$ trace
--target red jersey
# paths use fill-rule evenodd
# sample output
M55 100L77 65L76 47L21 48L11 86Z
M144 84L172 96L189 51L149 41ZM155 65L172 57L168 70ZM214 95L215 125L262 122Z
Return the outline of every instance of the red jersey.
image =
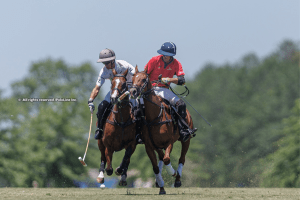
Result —
M161 74L162 74L162 78L168 77L169 78L173 78L174 75L179 76L185 75L185 73L183 71L181 63L176 59L174 57L172 62L168 64L166 68L164 68L164 61L162 60L162 56L164 55L157 55L159 56L152 57L149 61L144 68L144 70L147 66L147 74L149 74L150 81L158 80L158 76ZM167 87L163 84L158 84L159 87ZM156 83L152 83L153 86L157 84Z

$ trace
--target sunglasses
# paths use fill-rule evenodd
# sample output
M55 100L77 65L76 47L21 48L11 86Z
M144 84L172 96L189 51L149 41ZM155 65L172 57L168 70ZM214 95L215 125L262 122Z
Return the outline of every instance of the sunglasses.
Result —
M110 63L112 61L110 61L103 62L104 65L106 65Z

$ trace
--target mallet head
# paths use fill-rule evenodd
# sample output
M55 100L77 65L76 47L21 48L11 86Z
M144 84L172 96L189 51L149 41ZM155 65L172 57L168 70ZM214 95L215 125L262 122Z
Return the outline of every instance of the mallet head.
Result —
M81 163L82 165L86 167L87 165L81 157L78 158L78 159Z

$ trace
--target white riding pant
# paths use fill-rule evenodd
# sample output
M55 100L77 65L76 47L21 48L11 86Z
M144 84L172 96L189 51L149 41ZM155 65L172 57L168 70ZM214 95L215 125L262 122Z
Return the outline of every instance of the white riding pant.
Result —
M154 90L155 94L169 101L172 106L176 106L174 105L181 99L173 93L173 92L166 88L160 87L154 87ZM106 95L104 100L110 103L111 91L109 91ZM135 99L131 99L130 97L130 101L134 107L137 106L137 100Z
M179 97L175 95L172 91L166 88L160 87L154 87L154 90L155 94L169 101L172 106L176 106L175 105L180 99Z

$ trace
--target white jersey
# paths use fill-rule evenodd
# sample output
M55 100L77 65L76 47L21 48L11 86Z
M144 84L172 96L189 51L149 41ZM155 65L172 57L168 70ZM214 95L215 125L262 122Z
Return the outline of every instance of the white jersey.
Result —
M122 74L123 73L128 69L128 72L126 77L127 81L127 85L131 86L132 84L132 77L135 72L135 68L130 64L127 62L123 60L116 60L115 63L115 69L118 74ZM96 84L96 85L101 87L104 83L106 78L112 80L114 76L112 70L113 69L108 69L104 66L100 71Z

